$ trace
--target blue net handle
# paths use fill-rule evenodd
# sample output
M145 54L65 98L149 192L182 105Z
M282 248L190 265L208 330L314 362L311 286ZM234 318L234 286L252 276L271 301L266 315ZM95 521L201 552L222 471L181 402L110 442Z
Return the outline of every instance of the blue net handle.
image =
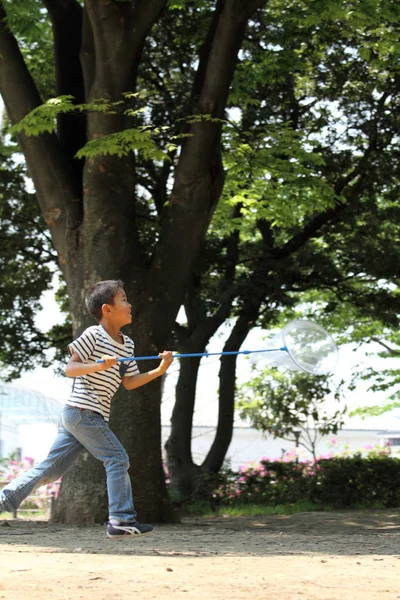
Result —
M283 347L278 348L255 350L228 351L226 352L215 352L193 353L173 354L174 359L179 359L193 357L223 356L224 355L236 355L243 354L247 355L253 353L271 352L275 352L279 351L288 352L288 348L285 346L281 346ZM153 360L157 359L160 360L160 356L156 355L151 356L129 357L117 358L117 362L125 362L135 360L135 361L146 360ZM102 363L106 361L100 359L95 361L98 363Z

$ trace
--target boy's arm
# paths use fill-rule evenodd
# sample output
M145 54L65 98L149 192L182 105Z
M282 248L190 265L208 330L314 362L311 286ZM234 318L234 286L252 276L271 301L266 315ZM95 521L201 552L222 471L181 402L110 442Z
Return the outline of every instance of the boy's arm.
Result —
M162 360L158 367L150 371L131 376L124 376L122 379L122 383L126 390L130 390L135 389L144 385L155 379L165 373L173 361L173 356L171 351L165 351L159 354L159 355Z
M75 351L71 356L71 357L65 368L65 372L68 377L77 377L88 374L96 372L105 370L116 364L118 358L114 357L105 355L101 358L106 362L102 363L83 363L78 354Z

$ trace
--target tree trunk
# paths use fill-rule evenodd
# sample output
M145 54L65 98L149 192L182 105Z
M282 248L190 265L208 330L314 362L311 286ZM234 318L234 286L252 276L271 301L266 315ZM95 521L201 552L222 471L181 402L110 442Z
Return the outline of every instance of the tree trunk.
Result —
M170 522L178 520L167 498L165 477L162 465L161 447L160 392L162 381L158 380L129 393L121 389L113 401L113 409L110 425L125 448L130 458L130 472L132 483L134 501L139 520L146 522Z
M102 463L93 458L86 450L77 460L73 467L69 470L62 480L58 497L54 504L54 508L51 517L51 522L64 523L98 523L102 524L108 520L107 501L107 493L105 473ZM95 502L88 501L88 498L94 498ZM83 476L85 479L85 485L82 485Z
M165 449L167 453L167 463L173 500L180 502L189 498L193 492L194 484L199 475L199 467L193 463L191 450L192 428L198 373L201 358L191 358L180 361L180 371L175 394L175 403L171 418L171 430L170 435L165 445Z
M202 469L210 473L218 473L222 466L231 442L233 433L235 405L236 376L237 356L223 355L220 360L221 363L219 375L220 382L219 389L218 420L216 434L212 445L202 465ZM224 352L238 351L246 338L257 317L258 310L259 306L252 305L249 313L240 316L237 320L224 346Z

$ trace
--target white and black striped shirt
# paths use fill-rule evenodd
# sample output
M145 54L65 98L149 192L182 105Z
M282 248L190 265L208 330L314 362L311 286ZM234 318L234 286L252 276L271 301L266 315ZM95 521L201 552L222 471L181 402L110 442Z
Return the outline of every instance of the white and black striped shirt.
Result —
M109 420L111 401L121 382L124 375L131 376L139 373L136 360L120 362L106 370L84 375L76 378L72 392L67 402L68 405L91 410L102 414L105 420ZM100 324L86 329L81 336L68 346L71 356L75 351L84 363L94 363L104 355L123 357L134 357L134 343L128 336L122 335L121 343L115 341Z

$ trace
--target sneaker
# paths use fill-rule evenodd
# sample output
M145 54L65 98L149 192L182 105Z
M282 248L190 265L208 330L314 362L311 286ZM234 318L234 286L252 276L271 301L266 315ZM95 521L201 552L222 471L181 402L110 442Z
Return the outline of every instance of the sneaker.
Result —
M113 539L117 539L122 537L131 536L138 536L145 535L149 533L153 530L153 525L141 524L137 521L123 523L113 524L109 521L106 525L106 534L108 538Z

